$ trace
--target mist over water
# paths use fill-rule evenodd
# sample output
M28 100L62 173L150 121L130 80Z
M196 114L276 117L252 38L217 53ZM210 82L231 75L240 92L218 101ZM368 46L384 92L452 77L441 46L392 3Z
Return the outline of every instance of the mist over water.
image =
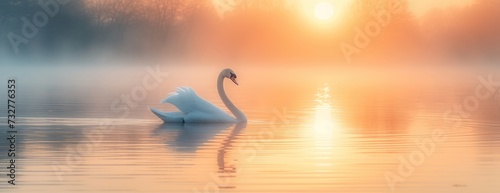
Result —
M170 105L162 105L158 103L178 86L192 86L200 96L214 98L214 103L220 103L216 89L216 78L220 70L225 67L231 67L238 75L240 86L225 84L229 94L238 96L231 99L244 103L261 104L267 106L274 102L279 102L284 105L295 105L297 99L314 96L316 89L325 83L331 86L331 92L341 99L346 98L361 103L377 100L412 100L416 101L420 98L439 97L442 102L446 102L446 95L466 95L475 92L473 87L480 83L478 77L487 77L491 75L494 81L499 68L492 66L475 67L470 66L454 67L456 66L422 67L378 67L366 65L362 68L354 66L335 66L316 68L301 67L287 68L248 64L214 67L202 64L194 64L147 62L134 65L110 62L105 64L69 65L39 64L13 65L9 68L9 73L3 72L2 77L15 77L19 83L18 100L27 102L19 104L25 106L30 111L23 111L24 116L33 117L77 117L96 118L102 116L107 117L113 114L111 108L113 101L120 100L120 106L136 109L130 111L133 117L144 117L147 110L144 106L176 108ZM69 105L73 107L58 108L62 105ZM126 98L132 102L126 104ZM6 90L6 84L1 86ZM98 117L88 117L94 114Z

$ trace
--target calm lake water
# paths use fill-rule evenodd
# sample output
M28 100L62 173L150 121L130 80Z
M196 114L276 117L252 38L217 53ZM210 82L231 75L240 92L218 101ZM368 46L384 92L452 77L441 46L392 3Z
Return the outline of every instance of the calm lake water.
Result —
M16 113L17 117L16 166L16 186L9 186L6 166L8 149L6 112L1 114L0 137L0 192L174 192L225 192L232 193L261 192L381 192L500 193L500 96L493 96L488 86L482 86L480 78L500 80L500 71L495 68L441 67L397 68L335 68L329 69L297 68L231 67L238 75L239 86L225 81L226 91L235 104L246 114L249 120L247 124L164 124L146 109L149 106L172 112L176 107L158 102L178 86L192 86L199 95L219 106L224 107L216 92L216 78L221 68L212 68L188 66L182 68L160 67L163 76L148 72L157 70L155 65L145 66L110 66L38 66L12 67L10 72L0 72L1 78L13 77L17 79ZM0 109L6 109L6 82L0 84ZM452 110L448 118L443 118L448 110Z

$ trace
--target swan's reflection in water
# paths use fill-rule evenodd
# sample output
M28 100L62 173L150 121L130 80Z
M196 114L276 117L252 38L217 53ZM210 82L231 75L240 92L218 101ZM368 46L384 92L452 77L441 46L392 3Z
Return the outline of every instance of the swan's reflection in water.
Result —
M217 150L216 156L217 162L217 174L219 179L227 179L236 177L237 170L236 163L230 163L236 161L229 159L231 151L232 151L236 140L241 131L246 128L247 123L240 123L236 124L230 123L166 123L161 125L154 130L153 134L159 138L169 147L179 152L195 152L206 143L214 138L223 131L234 125L229 133L225 136L220 136L221 140L215 143L219 144ZM236 188L231 185L220 184L218 188L225 189Z
M228 128L234 124L228 123L164 123L155 129L153 134L156 136L171 148L181 152L193 152L220 132Z
M239 123L235 125L233 129L227 137L223 140L219 149L218 148L217 156L218 174L219 172L221 178L235 177L235 175L237 171L235 164L229 164L227 159L227 155L232 148L233 147L233 143L240 132L245 128L246 128L247 123ZM235 188L233 187L220 187L219 185L219 188Z

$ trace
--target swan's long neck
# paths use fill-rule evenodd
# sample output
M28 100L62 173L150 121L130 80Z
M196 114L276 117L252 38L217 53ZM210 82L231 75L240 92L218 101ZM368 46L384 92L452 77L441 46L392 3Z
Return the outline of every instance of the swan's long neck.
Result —
M246 115L242 113L230 100L227 96L224 89L223 84L224 77L223 72L221 72L218 77L217 82L217 87L219 95L221 99L225 105L231 112L235 117L237 121L242 122L248 121L247 120Z

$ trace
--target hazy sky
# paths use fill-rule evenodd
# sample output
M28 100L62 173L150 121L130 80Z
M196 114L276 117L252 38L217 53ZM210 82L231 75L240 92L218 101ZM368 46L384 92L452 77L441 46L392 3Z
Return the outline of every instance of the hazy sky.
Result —
M459 7L467 5L473 2L475 0L410 0L410 6L414 13L419 17L423 15L428 11L432 9L439 8L444 8L452 6L457 6Z

